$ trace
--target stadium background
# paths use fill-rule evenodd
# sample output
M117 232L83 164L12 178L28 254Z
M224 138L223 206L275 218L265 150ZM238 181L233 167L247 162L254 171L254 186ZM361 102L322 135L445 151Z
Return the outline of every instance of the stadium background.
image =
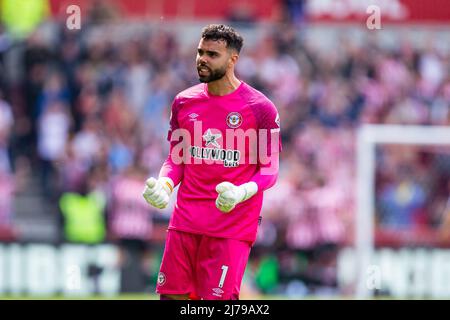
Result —
M0 11L0 297L40 297L152 298L171 207L162 212L150 209L140 198L145 178L157 173L168 151L167 134L170 103L176 93L198 82L194 66L195 51L201 28L209 23L225 22L237 28L246 39L236 74L271 98L281 113L283 148L278 185L266 192L263 210L263 222L245 274L241 298L354 298L353 268L341 260L343 251L354 246L356 203L356 132L363 124L384 124L450 126L450 2L443 0L346 1L306 0L235 1L161 0L113 0L1 0ZM406 298L450 297L450 292L433 287L437 281L449 289L450 199L450 147L378 146L376 162L376 248L384 248L390 256L383 267L397 272L373 294ZM378 5L381 10L381 29L368 30L368 5ZM74 11L65 11L71 4L80 6L81 29L70 30L66 23ZM430 272L426 263L431 254L440 255ZM401 248L423 251L408 251L405 260L396 260ZM428 279L427 272L445 275Z

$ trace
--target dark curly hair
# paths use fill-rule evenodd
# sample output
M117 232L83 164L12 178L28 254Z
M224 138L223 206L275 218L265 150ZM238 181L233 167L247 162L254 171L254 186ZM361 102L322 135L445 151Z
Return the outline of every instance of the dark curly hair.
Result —
M211 40L215 41L222 40L226 42L226 47L234 49L239 53L243 45L243 40L242 36L238 33L231 27L226 25L220 24L210 24L203 29L201 37L205 40Z

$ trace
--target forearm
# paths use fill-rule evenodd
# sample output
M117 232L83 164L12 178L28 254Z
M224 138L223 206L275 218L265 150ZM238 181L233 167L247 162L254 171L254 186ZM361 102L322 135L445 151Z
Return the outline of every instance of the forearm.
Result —
M250 181L255 182L258 187L258 191L264 191L270 188L275 184L279 174L262 175L260 171L258 171L258 173L254 175Z
M170 153L169 155L163 164L161 168L159 173L159 177L167 177L171 179L173 183L173 187L177 186L181 181L183 177L184 171L184 165L182 164L176 164L172 161Z
M278 154L273 156L273 160L267 165L261 165L257 173L253 176L249 182L237 186L227 181L221 183L216 186L216 191L218 194L216 201L216 207L221 211L227 213L234 209L235 206L240 203L249 199L259 192L262 192L275 184L278 176Z
M257 173L249 180L256 183L258 187L258 191L264 191L272 187L276 182L278 177L279 167L279 153L272 155L268 164L264 165L260 165L260 168Z

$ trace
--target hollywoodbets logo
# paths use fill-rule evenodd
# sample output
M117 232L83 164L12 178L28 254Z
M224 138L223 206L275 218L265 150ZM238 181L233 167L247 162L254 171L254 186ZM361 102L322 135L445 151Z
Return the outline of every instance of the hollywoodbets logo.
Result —
M224 167L237 167L239 164L240 156L240 152L237 150L227 149L205 148L201 147L191 146L189 149L189 153L193 158L202 159L216 160L223 161Z
M272 161L272 157L278 157L278 153L280 149L279 141L280 130L277 119L273 119L276 125L273 129L261 129L251 128L244 130L240 128L234 129L228 128L222 131L215 128L209 128L203 131L201 120L193 121L193 132L184 128L177 128L169 131L169 137L172 147L170 157L174 164L202 164L211 165L223 162L224 167L237 167L241 165L256 164L261 166L261 175L271 175L277 172L276 162Z
M205 147L190 146L189 151L190 155L194 158L201 159L218 160L222 161L225 167L236 167L239 165L240 155L240 151L231 149L221 149L218 140L222 137L220 133L213 134L209 128L202 137L205 142ZM215 148L208 148L208 146L212 146Z

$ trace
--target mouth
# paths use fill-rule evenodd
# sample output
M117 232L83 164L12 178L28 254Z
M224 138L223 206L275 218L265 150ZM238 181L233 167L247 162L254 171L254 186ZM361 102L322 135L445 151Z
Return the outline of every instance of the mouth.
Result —
M197 67L198 73L199 75L203 75L210 74L210 72L211 72L209 68L205 66L199 66Z

